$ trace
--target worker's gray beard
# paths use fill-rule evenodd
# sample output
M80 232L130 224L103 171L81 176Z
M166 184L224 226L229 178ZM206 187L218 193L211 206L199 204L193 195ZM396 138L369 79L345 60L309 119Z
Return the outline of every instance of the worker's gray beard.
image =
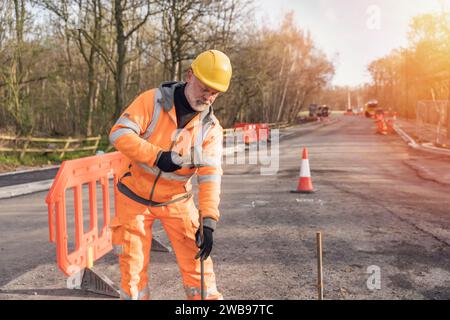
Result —
M201 112L209 108L211 104L206 102L206 104L204 101L200 100L196 100L195 105L190 107L193 107L191 108L198 112Z

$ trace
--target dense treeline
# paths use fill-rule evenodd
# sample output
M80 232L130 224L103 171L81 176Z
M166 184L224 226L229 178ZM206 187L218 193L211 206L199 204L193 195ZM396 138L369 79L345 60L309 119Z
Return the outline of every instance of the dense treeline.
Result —
M368 68L373 80L371 85L366 87L366 97L378 99L381 107L398 111L403 117L414 118L417 102L423 100L450 100L450 13L441 13L439 14L428 14L415 17L411 22L408 37L408 47L394 50L388 55L372 62Z
M255 5L247 0L2 0L0 6L0 130L23 135L27 134L51 136L60 135L64 136L105 134L124 108L142 91L156 86L164 80L183 80L184 73L197 53L210 48L221 50L230 55L234 72L230 91L215 103L216 113L226 127L237 121L293 121L300 110L312 102L313 96L321 91L329 82L334 72L333 65L314 44L309 33L297 27L292 14L287 15L278 27L259 26L255 18Z

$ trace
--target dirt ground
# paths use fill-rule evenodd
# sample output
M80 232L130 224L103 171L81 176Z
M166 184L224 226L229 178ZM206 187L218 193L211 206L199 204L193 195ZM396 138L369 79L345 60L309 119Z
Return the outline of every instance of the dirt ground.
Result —
M376 136L374 123L366 118L341 116L338 121L328 125L308 125L284 130L279 149L280 159L278 172L273 175L260 175L261 165L225 165L222 183L221 220L215 233L213 256L218 287L226 299L316 299L316 250L315 235L318 230L323 233L324 261L324 299L450 299L450 200L448 196L450 188L445 176L450 170L450 158L431 156L409 149L399 136ZM107 297L66 289L66 277L57 268L54 246L48 242L48 225L45 201L45 192L0 201L0 299L102 299ZM152 252L149 271L151 299L185 299L177 263L172 253ZM301 150L308 146L312 178L316 193L308 195L289 193L298 180ZM111 253L96 262L94 269L118 283L120 278L116 259ZM379 270L379 288L368 285L373 269ZM168 244L163 232L157 224L154 233L163 243Z

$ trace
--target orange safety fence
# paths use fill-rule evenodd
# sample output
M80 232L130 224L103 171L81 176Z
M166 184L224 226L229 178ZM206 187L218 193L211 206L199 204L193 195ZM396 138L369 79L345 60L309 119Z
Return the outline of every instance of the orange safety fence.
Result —
M51 242L55 242L58 266L68 277L85 268L91 268L94 262L112 250L111 233L109 226L111 215L110 211L109 178L114 177L114 202L117 198L117 171L127 159L119 152L105 154L73 160L64 161L61 166L46 199L48 207L49 237ZM66 205L66 190L73 188L74 193L75 239L75 249L69 253L68 242L67 218ZM89 209L90 225L89 230L84 230L82 199L82 184L88 184L89 190ZM103 202L103 225L100 231L98 230L97 185L98 180L102 188Z
M242 131L244 136L244 143L248 144L260 141L269 141L270 131L269 124L265 123L235 123L234 128L235 132L238 131Z
M395 112L391 113L387 112L383 114L376 114L375 117L375 122L377 126L377 133L385 135L394 133L394 125L397 118L397 113Z

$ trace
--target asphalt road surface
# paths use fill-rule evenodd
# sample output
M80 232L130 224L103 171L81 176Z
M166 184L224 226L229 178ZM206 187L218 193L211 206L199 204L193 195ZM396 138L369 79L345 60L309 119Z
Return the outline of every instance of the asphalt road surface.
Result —
M361 117L341 116L338 121L328 125L308 125L284 130L279 149L279 169L274 175L261 175L261 165L224 165L225 174L222 181L221 220L215 233L213 256L218 287L226 299L317 299L315 233L321 230L323 237L324 299L450 299L450 185L421 173L420 168L433 167L434 172L449 173L450 160L426 155L410 149L398 136L376 136L373 121ZM46 192L34 194L0 201L0 299L101 299L99 295L66 289L66 277L57 269L54 244L48 243L47 209L44 201ZM170 253L152 252L149 271L151 299L185 299L184 291L174 255ZM298 181L302 147L308 147L312 179L316 193L308 195L289 193ZM94 269L118 283L120 278L116 259L111 253L96 262ZM163 242L167 242L162 232L157 232Z
M23 172L12 174L0 174L0 187L16 185L45 180L52 179L56 176L57 172L58 172L59 166L57 167L45 168L35 171L31 171L31 169L25 170Z

